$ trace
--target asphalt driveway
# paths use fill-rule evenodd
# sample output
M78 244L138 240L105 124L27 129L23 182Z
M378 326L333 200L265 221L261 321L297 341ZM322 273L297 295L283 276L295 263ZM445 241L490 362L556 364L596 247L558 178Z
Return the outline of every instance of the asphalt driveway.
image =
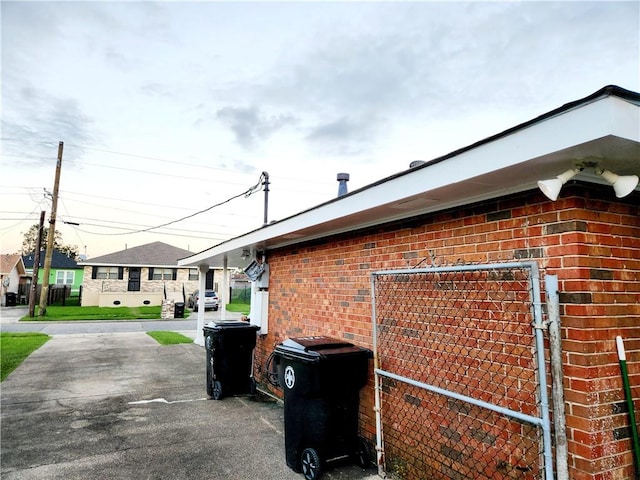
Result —
M194 344L161 346L143 332L57 335L33 354L1 384L1 477L6 480L23 479L205 479L249 479L298 480L304 477L289 469L285 463L282 404L264 396L229 397L220 401L208 400L205 390L205 350ZM378 478L375 469L364 470L354 465L343 465L326 471L322 478L344 480Z

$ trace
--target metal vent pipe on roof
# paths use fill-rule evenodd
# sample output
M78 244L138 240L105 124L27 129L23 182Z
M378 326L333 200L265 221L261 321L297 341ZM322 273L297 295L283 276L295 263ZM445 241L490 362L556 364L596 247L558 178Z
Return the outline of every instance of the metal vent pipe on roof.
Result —
M347 173L338 173L337 176L337 180L339 183L338 193L338 197L348 194L347 183L349 181L350 175Z

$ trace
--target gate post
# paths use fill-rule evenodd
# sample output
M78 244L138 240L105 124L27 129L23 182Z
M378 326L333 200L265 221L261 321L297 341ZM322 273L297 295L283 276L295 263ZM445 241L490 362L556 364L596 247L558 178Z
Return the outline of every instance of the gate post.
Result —
M550 356L550 364L552 383L552 397L554 417L556 448L556 468L557 480L568 480L568 448L567 444L563 378L562 354L560 324L558 280L557 275L545 275L545 285L547 304L547 310Z

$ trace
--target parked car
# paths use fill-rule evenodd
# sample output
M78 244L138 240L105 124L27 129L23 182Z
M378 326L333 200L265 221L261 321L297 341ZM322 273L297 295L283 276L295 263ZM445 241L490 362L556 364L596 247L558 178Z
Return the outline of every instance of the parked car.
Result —
M207 289L205 292L205 310L211 309L217 311L219 307L219 299L216 292L214 290ZM188 298L187 303L188 308L194 309L192 310L198 312L199 290L195 290Z

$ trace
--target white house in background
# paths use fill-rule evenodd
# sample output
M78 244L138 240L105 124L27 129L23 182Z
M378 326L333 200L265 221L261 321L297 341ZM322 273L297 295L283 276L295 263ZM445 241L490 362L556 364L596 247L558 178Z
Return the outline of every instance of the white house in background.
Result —
M83 283L82 306L128 306L161 305L164 299L186 303L187 296L199 287L199 268L178 267L178 259L194 254L193 252L160 242L154 242L78 262L78 265L83 267ZM206 269L205 288L217 290L218 284L222 276L222 270Z
M25 284L26 280L25 276L26 272L24 264L21 255L17 254L2 254L0 258L0 292L2 296L2 304L6 306L7 293L14 294L16 299L20 292L20 286Z

